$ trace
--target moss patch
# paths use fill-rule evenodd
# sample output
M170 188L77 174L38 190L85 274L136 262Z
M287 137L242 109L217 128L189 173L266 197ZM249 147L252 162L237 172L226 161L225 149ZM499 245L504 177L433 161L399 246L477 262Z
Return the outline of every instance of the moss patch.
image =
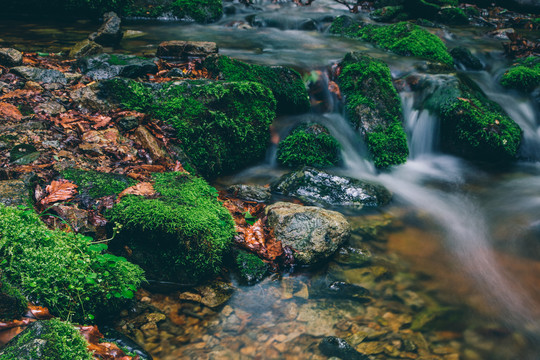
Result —
M278 146L277 158L278 162L288 167L311 166L322 168L337 165L340 161L340 145L338 141L330 135L327 129L323 126L316 124L307 125L305 124L294 129Z
M270 90L260 84L252 82L233 82L229 83L192 81L175 84L169 84L161 88L156 88L133 81L115 79L107 82L106 86L112 98L126 108L146 112L169 123L176 129L178 138L182 141L182 148L199 172L207 178L214 178L222 174L230 173L256 162L264 156L269 140L269 127L275 116L275 100Z
M222 0L177 0L172 3L172 9L173 14L181 18L187 17L192 19L197 22L202 23L214 22L220 19L223 13Z
M94 199L106 196L117 195L125 189L131 186L135 185L136 181L121 175L76 169L70 168L61 172L62 177L75 183L78 187L78 191L83 195L87 195Z
M442 40L424 29L411 23L405 22L383 26L370 25L352 21L346 17L338 17L334 21L330 29L332 33L360 39L373 43L382 48L387 49L397 54L407 56L414 56L436 61L449 66L453 66L453 60Z
M149 278L154 279L192 283L208 276L216 274L220 269L224 252L229 246L235 232L232 217L217 199L217 191L206 183L203 179L194 177L185 173L157 173L153 175L155 190L161 195L157 198L151 199L131 195L124 197L121 202L111 209L106 215L110 220L123 224L123 230L115 244L115 249L122 249L127 245L132 251L131 260L145 269Z
M249 284L255 283L263 279L266 274L267 274L268 270L267 264L255 255L239 249L236 258L236 266L243 281Z
M92 355L87 349L88 344L81 334L69 322L64 322L58 319L50 319L52 320L34 322L20 334L7 344L5 348L0 352L0 356L2 360L36 359L44 360L89 360L93 359Z
M338 79L341 91L345 95L346 111L348 117L355 127L360 130L367 144L376 166L380 168L384 168L405 162L408 155L406 136L401 122L402 116L400 99L393 85L390 71L387 65L380 61L359 53L351 53L346 55L341 64L342 70Z
M214 76L227 81L250 81L257 82L271 89L277 102L277 112L281 114L287 113L292 114L307 112L310 108L309 97L305 86L299 73L292 69L280 66L272 67L250 64L224 56L214 55L205 59L203 66Z
M24 211L0 205L0 258L2 262L2 271L10 282L22 289L29 299L47 306L52 313L62 318L83 322L91 320L95 317L104 313L117 311L133 294L143 279L143 274L141 269L122 258L102 253L107 247L103 244L92 245L89 237L48 229L31 210Z
M374 20L380 22L389 22L394 20L398 20L402 21L407 19L409 15L404 12L404 6L388 6L376 10L370 13L370 17Z
M540 57L536 56L532 56L520 60L512 67L505 72L501 79L501 84L508 88L512 88L524 91L529 92L540 86Z
M4 277L0 275L0 321L10 321L15 319L19 319L24 312L27 308L27 301L20 291L20 290L10 285Z

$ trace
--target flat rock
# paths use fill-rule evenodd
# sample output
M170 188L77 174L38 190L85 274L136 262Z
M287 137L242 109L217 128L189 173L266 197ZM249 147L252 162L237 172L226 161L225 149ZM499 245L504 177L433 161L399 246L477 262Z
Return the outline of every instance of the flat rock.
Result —
M0 65L9 67L22 65L23 60L23 54L19 51L15 49L11 48L0 48Z
M34 67L26 66L19 66L11 69L11 73L12 72L22 77L27 80L34 81L40 83L54 83L67 84L67 79L63 73L57 70L49 69L43 69Z
M88 39L79 42L75 44L75 46L71 49L69 53L69 57L77 59L84 57L96 55L103 53L103 47L99 44L94 41Z
M116 77L136 78L151 73L157 73L157 66L154 61L156 59L147 59L131 55L115 54L102 54L96 56L86 57L79 60L79 65L83 74L88 76L95 80L101 80Z
M169 58L186 59L196 57L205 57L211 54L218 54L218 47L216 43L212 42L184 41L172 40L174 41L167 41L160 43L160 44L157 50L156 56L162 58Z
M234 196L244 200L261 202L265 202L271 199L271 192L268 187L247 185L241 184L237 184L230 187L226 190Z

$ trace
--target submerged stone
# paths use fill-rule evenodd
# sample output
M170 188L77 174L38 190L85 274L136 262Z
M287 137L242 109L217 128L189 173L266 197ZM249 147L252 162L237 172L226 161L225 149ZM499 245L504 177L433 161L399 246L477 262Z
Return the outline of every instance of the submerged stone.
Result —
M294 256L297 262L301 264L308 265L323 261L332 255L350 236L350 226L344 216L338 212L312 207L303 206L291 203L279 202L266 208L266 212L269 226L273 228L277 240L281 241L284 246L291 246L294 250Z
M226 303L232 296L235 288L230 284L222 281L215 280L208 284L202 285L195 288L191 291L181 293L178 297L182 300L187 300L197 302L211 308L216 308Z
M386 205L390 202L392 195L387 189L380 185L365 181L336 175L309 167L305 167L301 170L290 173L283 176L272 185L272 190L279 193L289 196L294 196L309 204L326 207L339 206L358 208L365 206L374 207Z

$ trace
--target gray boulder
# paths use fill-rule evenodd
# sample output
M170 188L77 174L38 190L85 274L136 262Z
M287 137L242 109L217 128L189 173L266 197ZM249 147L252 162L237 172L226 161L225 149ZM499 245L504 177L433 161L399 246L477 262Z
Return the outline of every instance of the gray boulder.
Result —
M236 197L246 200L250 201L265 202L271 199L271 192L269 188L261 186L253 186L241 184L236 184L238 185L233 185L228 188L227 191L232 194Z
M29 80L40 83L54 83L67 84L67 79L63 73L57 70L51 69L43 69L34 67L26 66L19 66L11 69L11 73L12 72L22 77L27 80Z
M266 212L269 226L273 228L276 238L281 241L284 246L291 246L294 250L294 255L297 263L307 265L318 263L328 258L349 238L351 229L350 225L342 214L337 212L314 207L308 207L286 202L279 202L266 208Z
M154 61L156 59L147 59L131 55L113 54L102 54L97 56L87 57L79 60L79 66L83 74L88 76L95 80L109 79L115 77L137 78L150 73L157 73L157 66Z
M302 169L282 176L277 182L272 185L272 190L285 195L296 197L308 204L325 207L332 206L339 206L359 208L366 206L376 207L388 204L392 196L390 192L381 185L365 181L342 176L335 175L324 171L309 167L305 167Z
M166 41L159 44L157 51L156 56L162 58L185 59L193 57L205 57L211 54L218 54L218 47L216 43L212 42L186 41L178 41L174 40L172 41Z
M22 64L23 60L23 54L19 51L15 49L9 48L0 48L0 65L7 66L7 67L18 66Z
M112 46L118 44L122 38L123 34L121 30L121 20L116 13L112 12L108 12L103 15L103 23L97 31L97 32L90 34L89 40L105 46Z

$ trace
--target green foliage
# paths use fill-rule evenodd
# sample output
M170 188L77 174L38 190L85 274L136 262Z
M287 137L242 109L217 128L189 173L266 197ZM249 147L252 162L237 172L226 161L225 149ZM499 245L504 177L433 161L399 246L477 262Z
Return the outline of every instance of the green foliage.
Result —
M190 81L177 85L169 85L154 91L149 87L134 81L127 81L116 79L108 82L113 97L126 108L150 113L157 118L169 122L177 131L177 135L182 143L182 148L202 175L208 178L213 178L225 173L233 172L258 160L264 155L269 139L269 126L275 117L275 100L268 88L253 82L230 82L232 83Z
M108 246L101 244L91 245L92 238L48 229L31 210L22 210L0 206L0 255L2 270L9 281L23 290L28 298L47 306L52 313L64 319L71 319L82 322L90 320L103 313L116 311L131 298L143 279L143 272L139 267L128 262L124 258L102 253Z
M174 15L181 18L188 17L200 23L206 23L216 21L220 19L223 13L222 4L222 0L175 0L172 4L171 9Z
M408 155L406 136L401 123L401 102L396 90L393 85L390 70L386 64L359 53L348 53L341 64L342 69L338 79L340 88L346 99L346 112L349 119L357 128L361 128L366 142L376 166L380 168L385 168L389 166L404 163Z
M455 7L447 7L441 9L438 17L440 21L446 24L459 25L464 25L470 23L468 17L462 9Z
M356 22L352 22L345 17L338 17L333 23L330 29L332 33L339 34L354 38L358 38L375 44L382 48L387 49L399 55L414 56L436 61L449 66L453 66L453 60L441 39L422 28L416 25L406 22L382 26L363 24Z
M0 274L0 321L9 321L20 318L20 317L24 312L27 308L27 301L20 291L20 290L14 287Z
M88 195L92 198L95 199L106 196L118 194L128 187L135 185L136 181L121 175L109 173L105 173L94 171L90 171L70 168L61 172L61 174L64 178L73 182L77 185L79 193Z
M388 6L376 10L370 13L370 17L374 20L380 22L389 22L397 18L404 21L408 16L404 11L403 6Z
M0 353L2 360L20 360L22 354L29 356L28 352L32 353L32 359L46 360L92 360L93 356L87 349L88 343L80 333L70 323L62 321L58 319L52 319L47 321L41 321L30 326L10 342ZM39 355L32 352L37 352L39 348Z
M310 109L309 97L305 86L299 73L289 68L283 67L271 67L260 65L250 64L224 56L217 55L206 58L202 65L214 76L219 77L228 81L251 81L259 83L269 88L272 92L277 102L277 111L279 114L292 113L303 113Z
M217 199L217 191L211 187L202 179L183 173L157 173L153 175L155 189L161 196L151 199L131 195L127 196L105 215L110 219L123 225L123 230L116 245L120 248L126 243L133 251L132 260L146 269L149 278L164 280L181 281L190 283L217 273L220 269L224 252L229 246L235 231L233 220L226 208Z
M267 274L268 270L266 263L257 256L251 253L242 250L238 250L238 253L236 257L236 265L241 277L246 283L251 284L260 281Z
M506 87L521 90L526 92L530 92L539 86L540 86L540 57L536 56L531 56L517 62L516 64L505 72L501 79L501 84Z
M279 163L289 167L308 166L312 166L322 168L337 165L340 161L340 145L338 141L330 135L325 127L315 124L310 125L303 125L296 128L283 140L278 145L277 159Z

